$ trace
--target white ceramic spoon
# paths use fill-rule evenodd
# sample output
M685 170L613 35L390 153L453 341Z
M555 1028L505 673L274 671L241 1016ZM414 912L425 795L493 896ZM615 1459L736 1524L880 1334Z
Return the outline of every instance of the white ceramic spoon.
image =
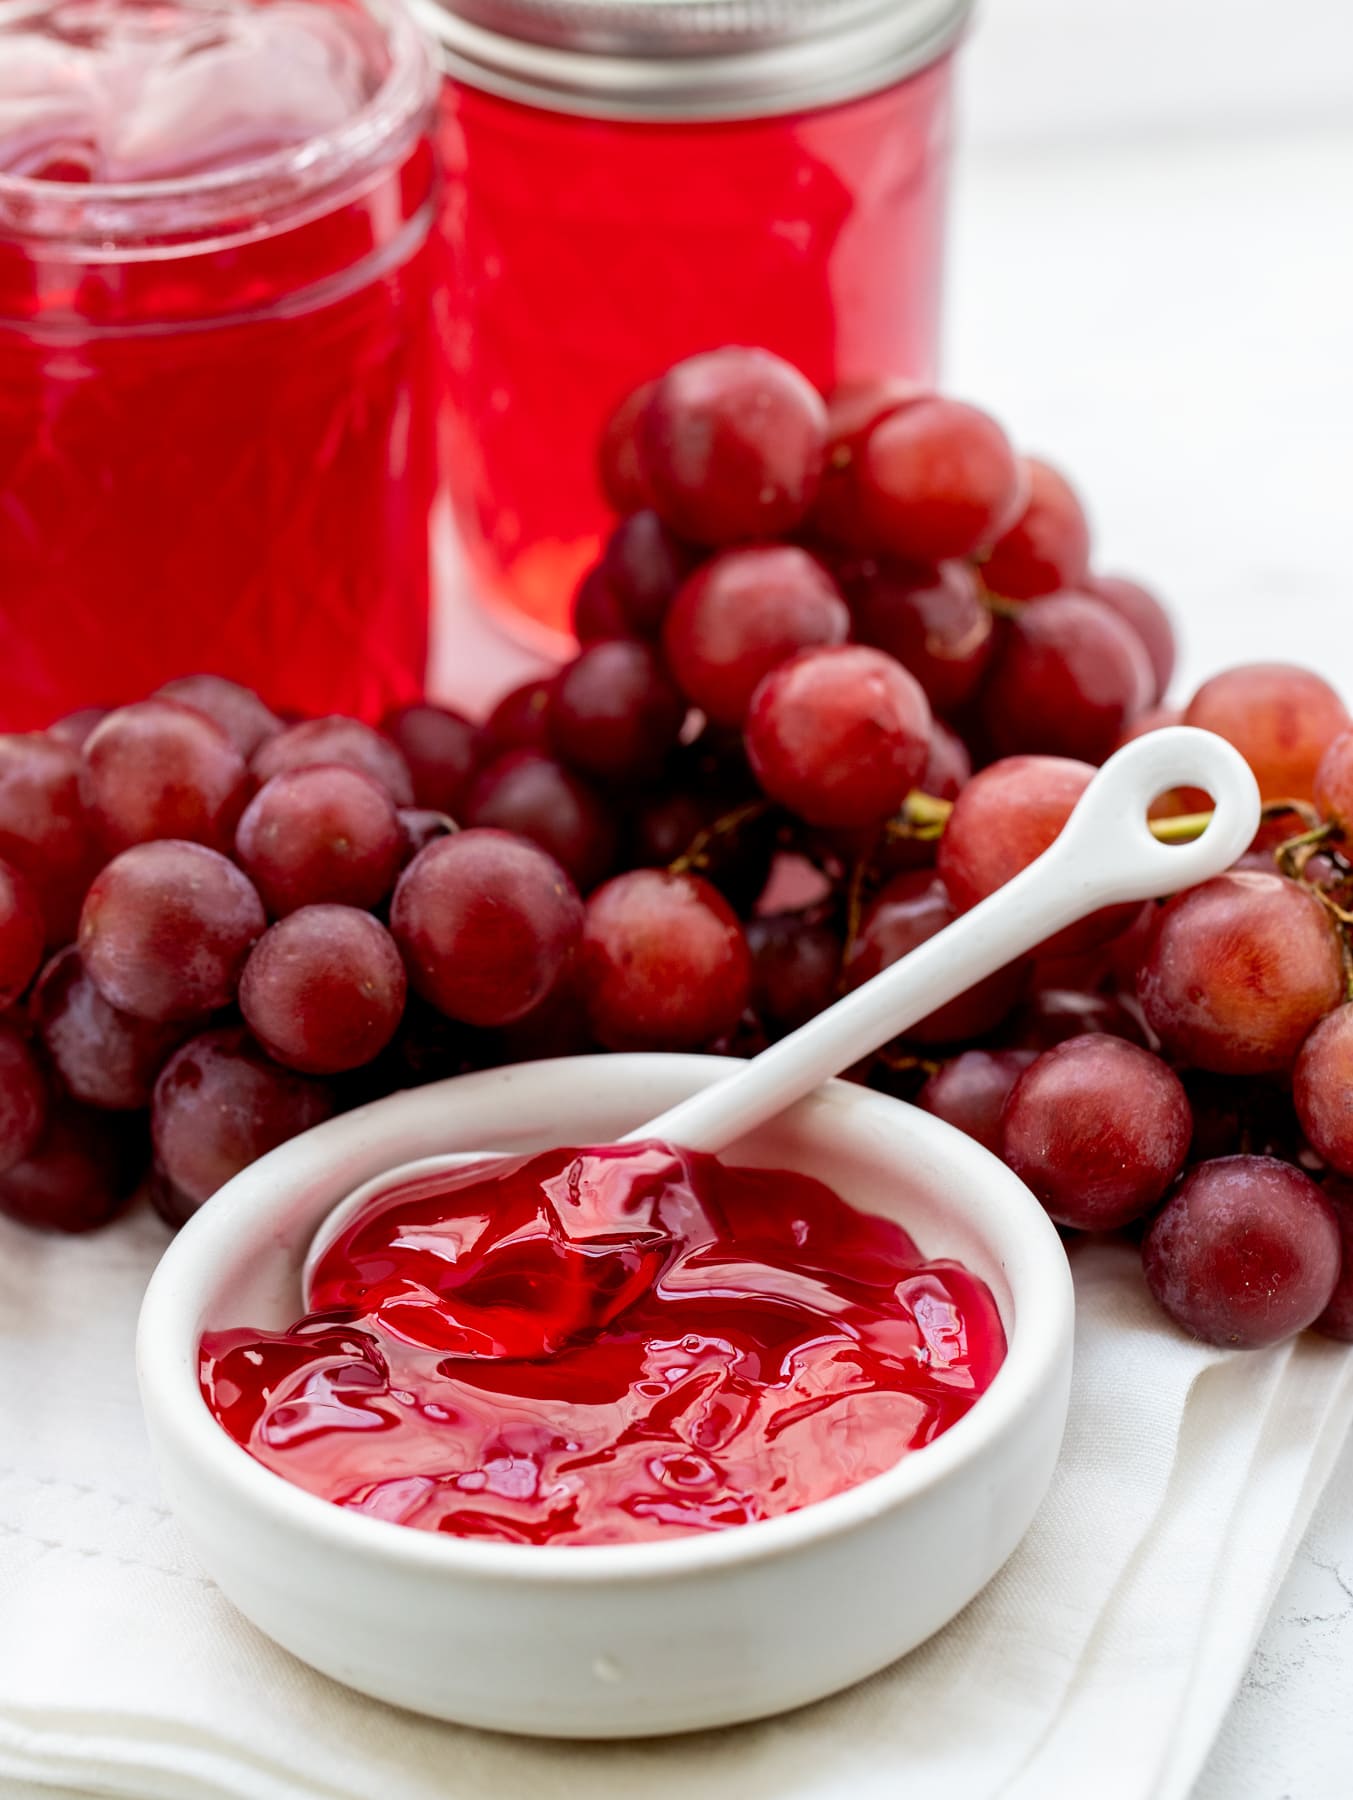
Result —
M1173 726L1147 735L1118 750L1096 773L1054 844L1020 874L929 940L732 1073L628 1134L624 1141L655 1139L702 1151L718 1153L994 972L1032 950L1060 930L1105 906L1163 896L1204 881L1228 867L1250 843L1259 823L1260 797L1253 773L1233 746L1209 732ZM301 1277L308 1302L312 1269L335 1235L376 1195L401 1180L490 1159L497 1153L484 1150L426 1159L391 1170L344 1198L316 1233ZM1203 789L1213 801L1213 816L1199 837L1185 844L1161 844L1149 830L1148 808L1159 795L1178 786Z

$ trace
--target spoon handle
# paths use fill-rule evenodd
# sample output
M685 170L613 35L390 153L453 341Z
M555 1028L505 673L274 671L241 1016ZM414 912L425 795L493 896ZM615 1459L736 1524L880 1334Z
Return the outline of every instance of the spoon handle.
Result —
M698 1150L718 1152L876 1050L935 1010L1065 927L1106 905L1163 896L1199 883L1227 868L1250 843L1258 826L1261 802L1253 774L1236 749L1210 732L1173 726L1144 736L1116 752L1095 775L1054 844L1019 875L913 951L718 1083L690 1097L631 1134L626 1141L655 1138ZM1213 817L1199 838L1185 845L1163 845L1149 831L1147 810L1160 793L1183 786L1202 788L1213 798Z

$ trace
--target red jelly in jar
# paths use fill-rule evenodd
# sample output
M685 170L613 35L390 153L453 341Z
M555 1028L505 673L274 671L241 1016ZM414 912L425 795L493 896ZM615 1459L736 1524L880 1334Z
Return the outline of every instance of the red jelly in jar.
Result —
M990 1290L959 1263L926 1260L896 1222L855 1210L822 1183L799 1173L726 1166L715 1158L651 1143L588 1151L560 1150L463 1172L420 1177L376 1199L322 1254L311 1278L312 1313L288 1331L216 1330L203 1336L200 1373L204 1398L226 1431L264 1465L314 1494L373 1517L457 1536L535 1544L623 1543L726 1528L788 1513L880 1474L962 1418L991 1383L1005 1355L1005 1336Z
M451 262L445 317L452 495L474 592L529 638L559 642L576 580L594 560L608 520L595 475L596 442L611 410L636 387L687 354L732 342L765 346L793 363L821 388L883 375L934 377L950 123L950 52L968 12L968 0L463 0L415 0L419 17L439 39L443 58L442 143L448 178L445 223Z
M427 656L430 512L437 482L430 227L439 206L432 138L433 76L415 27L380 0L118 0L18 0L0 10L0 729L35 728L80 705L130 700L174 676L209 668L258 688L277 708L376 715L421 691Z

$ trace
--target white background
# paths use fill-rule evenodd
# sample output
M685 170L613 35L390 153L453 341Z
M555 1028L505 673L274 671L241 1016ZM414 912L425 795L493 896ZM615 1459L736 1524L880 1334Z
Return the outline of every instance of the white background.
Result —
M1270 657L1309 662L1353 697L1353 10L1348 0L987 0L963 58L960 150L949 290L948 385L997 411L1022 443L1065 463L1087 496L1105 563L1155 584L1178 614L1185 646L1179 691L1226 662ZM1353 1457L1348 1455L1287 1583L1196 1800L1341 1800L1353 1790Z

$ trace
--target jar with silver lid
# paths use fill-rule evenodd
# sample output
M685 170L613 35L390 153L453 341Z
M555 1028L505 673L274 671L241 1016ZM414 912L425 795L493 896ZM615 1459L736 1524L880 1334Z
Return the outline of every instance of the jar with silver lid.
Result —
M573 590L609 526L595 474L596 445L607 416L628 392L684 355L727 342L762 344L793 362L826 392L840 383L886 375L931 379L935 366L949 136L950 54L964 26L970 0L415 0L418 16L438 44L443 72L441 139L447 171L444 313L447 449L452 501L478 596L536 641L563 641Z

